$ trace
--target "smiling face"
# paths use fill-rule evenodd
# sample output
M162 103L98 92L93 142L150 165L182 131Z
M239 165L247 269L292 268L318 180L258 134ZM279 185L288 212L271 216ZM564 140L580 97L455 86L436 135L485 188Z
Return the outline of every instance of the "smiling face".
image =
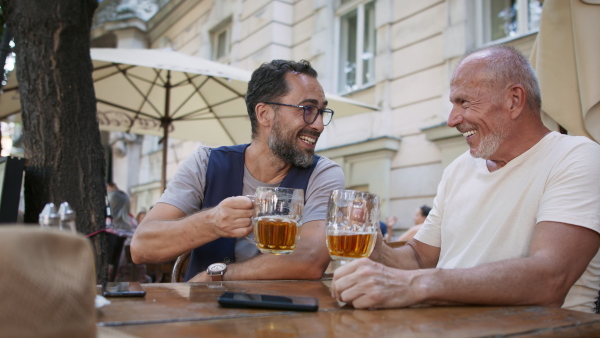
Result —
M454 106L448 119L448 126L455 128L464 135L470 148L470 154L474 157L493 160L500 150L510 134L510 122L503 105L504 92L499 88L494 88L488 78L489 74L485 70L485 60L476 56L465 60L454 73L451 84L450 100Z
M318 116L315 122L308 124L304 121L303 115L304 111L300 108L285 106L272 106L275 111L274 119L271 131L268 137L268 145L272 152L278 157L287 163L301 167L307 167L312 165L315 146L318 139L324 128L322 116ZM324 109L327 104L323 90L317 79L307 75L290 72L285 76L289 90L288 94L280 98L277 102L285 104L300 105L313 105Z

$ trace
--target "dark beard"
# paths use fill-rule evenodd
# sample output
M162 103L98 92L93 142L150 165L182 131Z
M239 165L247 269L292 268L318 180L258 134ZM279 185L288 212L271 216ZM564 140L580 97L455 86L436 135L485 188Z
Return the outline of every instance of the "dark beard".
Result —
M314 153L311 149L308 154L299 149L295 141L297 136L290 134L286 137L282 129L278 119L276 119L271 132L268 138L268 145L270 149L275 155L286 163L289 163L296 167L307 168L313 164L314 160ZM308 134L318 137L313 131Z

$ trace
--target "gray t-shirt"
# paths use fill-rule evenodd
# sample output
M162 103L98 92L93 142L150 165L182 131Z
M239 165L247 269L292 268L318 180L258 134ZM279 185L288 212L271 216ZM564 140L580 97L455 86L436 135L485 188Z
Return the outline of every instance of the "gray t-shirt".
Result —
M172 205L183 211L186 215L190 215L200 210L204 199L205 179L210 153L210 147L201 146L181 164L158 202ZM344 188L344 175L340 166L326 157L321 156L309 180L305 196L306 202L302 217L302 223L318 220L325 220L328 201L331 191ZM242 262L260 254L256 246L242 238L238 238L236 242L235 251L236 262ZM244 174L242 195L254 195L256 188L260 186L277 187L281 183L269 184L261 182L253 177L245 167ZM325 233L322 238L325 240Z

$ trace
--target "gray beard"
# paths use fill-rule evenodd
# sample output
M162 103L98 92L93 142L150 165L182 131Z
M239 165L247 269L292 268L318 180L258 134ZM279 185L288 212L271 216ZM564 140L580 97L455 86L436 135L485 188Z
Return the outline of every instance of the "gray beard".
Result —
M471 156L478 158L489 160L493 155L499 148L501 144L508 136L508 130L505 123L503 123L502 118L498 118L498 121L500 121L499 125L502 126L500 130L498 130L492 134L487 136L481 140L480 146L477 152Z
M501 115L499 114L495 117L499 130L496 130L493 134L489 135L482 139L479 148L476 153L471 156L478 158L481 158L485 160L489 160L498 150L503 141L508 138L508 130L505 122ZM497 103L495 103L495 107L500 105ZM501 106L495 109L500 110Z
M472 156L476 158L481 158L486 160L490 159L493 155L499 148L502 142L507 136L502 133L490 135L481 140L480 148Z
M296 146L295 142L295 138L291 133L288 138L283 135L283 131L278 120L275 120L272 131L268 137L268 145L270 150L279 158L285 162L301 168L306 168L312 165L314 161L314 153L305 153Z

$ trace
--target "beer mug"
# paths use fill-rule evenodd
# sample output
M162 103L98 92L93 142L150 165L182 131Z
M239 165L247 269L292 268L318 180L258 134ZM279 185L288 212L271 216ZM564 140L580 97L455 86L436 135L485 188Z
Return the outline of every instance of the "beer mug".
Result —
M281 255L292 253L296 247L299 235L300 222L304 206L304 191L301 189L297 189L277 187L258 187L254 196L250 197L254 200L252 220L254 239L248 236L246 238L255 244L261 252Z
M350 190L333 190L330 196L327 213L326 242L332 259L346 261L367 257L372 253L377 235L379 224L379 197L374 194Z

